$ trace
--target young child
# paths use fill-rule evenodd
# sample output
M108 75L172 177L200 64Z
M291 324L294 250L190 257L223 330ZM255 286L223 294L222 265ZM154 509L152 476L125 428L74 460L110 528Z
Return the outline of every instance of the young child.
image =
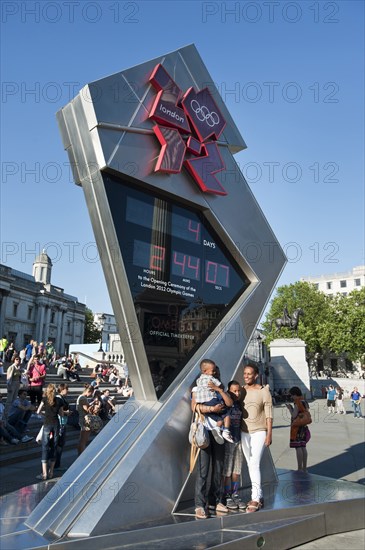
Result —
M225 404L217 391L211 390L208 384L210 381L216 386L221 386L222 384L218 379L214 377L215 371L215 365L208 362L203 362L201 365L201 374L197 380L196 385L193 389L195 400L197 404L201 404L213 407L219 404ZM230 431L230 416L226 407L218 413L210 412L205 414L206 417L213 436L218 443L222 444L224 443L224 439L232 443L233 441Z
M223 469L225 499L227 508L231 510L238 509L242 510L246 509L246 505L241 500L238 493L241 472L243 461L243 454L241 444L241 430L242 412L240 400L241 396L241 388L239 382L233 380L228 383L228 392L233 400L233 405L229 409L229 413L231 420L230 430L233 438L233 443L226 443L225 448L224 466Z

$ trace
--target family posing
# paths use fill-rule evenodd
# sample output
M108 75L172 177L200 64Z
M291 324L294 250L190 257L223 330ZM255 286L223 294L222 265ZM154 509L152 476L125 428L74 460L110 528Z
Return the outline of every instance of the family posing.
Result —
M201 376L196 380L196 384L192 391L192 410L194 411L198 401L200 410L206 417L209 439L209 446L200 450L197 462L197 471L195 489L195 516L199 519L207 519L209 509L219 512L227 512L231 509L246 509L246 513L257 512L263 505L263 495L261 481L260 461L265 447L270 446L272 438L272 399L268 386L262 386L257 383L259 372L256 366L248 365L243 368L244 386L233 380L229 383L227 392L220 380L219 368L210 359L203 359L200 364ZM251 499L245 506L241 501L238 495L239 480L242 467L243 454L246 460L252 486ZM210 487L207 493L208 474L211 472Z

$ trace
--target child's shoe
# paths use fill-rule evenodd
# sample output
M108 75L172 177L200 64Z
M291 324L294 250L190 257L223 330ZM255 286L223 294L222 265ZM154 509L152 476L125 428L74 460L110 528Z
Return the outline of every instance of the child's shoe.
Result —
M211 431L212 434L215 440L218 444L224 444L224 440L221 433L221 429L218 427L217 427L212 430Z
M222 432L222 437L227 441L231 443L234 443L234 441L229 430L226 428L224 428Z
M230 495L227 495L226 498L226 505L228 509L233 510L238 509L238 505Z
M232 495L232 499L236 505L240 510L245 510L247 505L244 503L242 501L237 493L233 494Z

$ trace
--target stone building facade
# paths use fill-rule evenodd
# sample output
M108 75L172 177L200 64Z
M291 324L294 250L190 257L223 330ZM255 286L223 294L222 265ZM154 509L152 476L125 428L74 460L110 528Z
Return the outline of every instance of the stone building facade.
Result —
M32 339L42 342L52 341L58 354L64 354L71 343L83 343L85 320L85 305L79 302L77 298L65 293L63 289L51 284L52 261L46 253L42 252L35 260L33 267L33 276L0 264L0 331L1 337L5 335L9 342L13 342L17 350L21 349Z
M315 277L302 277L301 280L315 285L317 289L327 295L331 296L337 293L340 293L346 296L347 295L354 290L359 290L365 287L365 265L353 267L351 271L322 275Z
M102 343L108 346L109 344L109 336L114 334L118 332L115 316L113 314L101 313L94 313L93 316L94 323L98 328L101 331Z

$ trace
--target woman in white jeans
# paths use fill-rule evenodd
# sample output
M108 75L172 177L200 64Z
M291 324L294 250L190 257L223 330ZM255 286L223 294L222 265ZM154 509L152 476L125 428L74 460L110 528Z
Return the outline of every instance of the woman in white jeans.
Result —
M273 420L272 407L272 400L268 385L264 387L256 383L259 375L259 371L257 366L248 365L244 367L244 385L242 389L242 408L243 410L241 438L242 448L248 467L252 487L251 496L251 501L247 504L246 513L258 511L263 505L263 494L261 484L261 480L260 463L264 448L270 446L272 441L272 424Z
M344 392L342 388L340 387L336 387L336 396L337 396L335 401L336 405L336 411L334 411L338 414L346 414L343 401Z

